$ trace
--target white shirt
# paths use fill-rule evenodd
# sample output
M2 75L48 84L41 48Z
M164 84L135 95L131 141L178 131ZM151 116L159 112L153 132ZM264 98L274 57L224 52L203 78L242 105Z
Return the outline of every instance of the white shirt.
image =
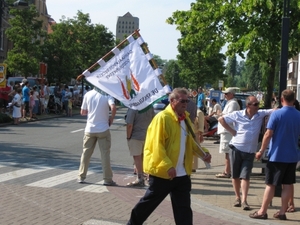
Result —
M109 129L109 106L115 104L114 99L110 96L105 96L101 94L95 90L92 90L87 92L84 96L84 98L82 104L81 109L89 111L88 112L87 117L87 121L85 129L85 132L90 133L96 133L103 132Z
M49 87L45 85L43 90L44 92L44 96L49 96L50 94Z
M222 107L217 103L216 103L213 108L213 111L211 111L215 113L213 116L214 117L217 119L221 116L216 113L220 113L222 112Z
M271 114L274 109L263 110L259 110L250 120L246 113L246 109L244 110L236 111L223 116L225 122L229 124L233 124L233 128L237 131L236 135L231 138L230 144L234 145L237 149L243 152L251 153L255 153L257 151L258 139L264 117Z
M39 99L39 93L36 91L34 91L33 96L35 101L38 101Z
M176 167L176 177L186 176L186 171L184 165L184 160L186 144L186 136L188 135L187 132L187 128L185 123L183 119L181 122L180 120L181 132L180 149L180 151L177 164Z
M258 93L256 97L258 101L262 101L263 95L260 93Z
M227 114L235 111L240 110L240 109L239 105L235 99L232 99L228 100L226 104L222 113L222 115L226 115ZM218 134L227 133L229 133L219 122L218 125ZM232 124L229 124L229 126L233 127Z

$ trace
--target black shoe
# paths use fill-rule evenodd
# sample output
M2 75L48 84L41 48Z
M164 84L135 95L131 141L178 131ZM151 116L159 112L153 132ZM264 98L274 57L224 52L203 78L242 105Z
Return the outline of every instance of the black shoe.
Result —
M215 141L217 142L213 142L213 144L220 144L220 141Z

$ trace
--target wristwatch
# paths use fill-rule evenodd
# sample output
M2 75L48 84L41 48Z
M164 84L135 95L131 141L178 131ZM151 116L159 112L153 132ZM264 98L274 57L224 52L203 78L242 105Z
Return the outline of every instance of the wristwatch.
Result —
M259 152L261 153L265 152L264 151L263 152L260 148Z

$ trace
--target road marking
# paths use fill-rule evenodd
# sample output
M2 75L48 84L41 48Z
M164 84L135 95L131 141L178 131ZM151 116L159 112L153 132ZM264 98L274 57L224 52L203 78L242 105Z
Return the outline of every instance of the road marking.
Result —
M80 130L75 130L70 132L70 133L74 133L79 132L85 130L83 129L78 129Z
M74 171L71 171L66 173L60 174L55 175L41 180L24 185L30 187L52 188L56 186L67 182L74 181L74 184L76 184L76 179L78 175L78 170ZM11 180L20 178L31 175L41 172L44 172L53 169L58 169L54 167L36 166L37 167L30 168L26 168L9 172L8 173L0 174L0 183L3 182ZM78 189L76 191L96 193L105 193L109 192L109 191L106 186L103 185L104 180L94 183L87 183L87 185L82 186ZM95 174L95 172L93 172L94 167L89 168L92 171L88 171L87 175ZM7 167L7 165L1 165L0 163L0 168ZM17 163L7 163L11 166ZM97 173L102 172L102 170L98 171L97 172ZM68 164L63 164L66 165Z
M72 172L65 173L48 178L40 180L36 182L31 183L26 185L27 186L41 187L48 188L56 186L76 179L78 175L78 171L70 171ZM88 175L94 173L92 172L88 172Z
M36 168L29 168L18 170L17 170L10 172L2 174L0 174L0 182L3 182L14 179L29 175L45 171L53 169L54 168L46 167L38 167Z

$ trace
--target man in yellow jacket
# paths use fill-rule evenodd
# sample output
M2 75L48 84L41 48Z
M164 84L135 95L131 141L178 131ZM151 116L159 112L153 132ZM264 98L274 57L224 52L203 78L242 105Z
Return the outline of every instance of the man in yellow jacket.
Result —
M192 124L186 111L188 100L188 91L183 88L175 88L169 96L170 103L167 108L156 115L149 126L147 132L144 150L144 172L149 174L149 187L145 194L133 209L128 225L141 225L164 199L170 193L175 223L178 225L189 225L193 224L193 219L191 207L190 193L191 189L191 181L190 177L192 169L193 156L197 151L199 155L199 148L194 139L188 127L192 128ZM211 157L210 152L202 153L200 151L205 161L210 163Z

